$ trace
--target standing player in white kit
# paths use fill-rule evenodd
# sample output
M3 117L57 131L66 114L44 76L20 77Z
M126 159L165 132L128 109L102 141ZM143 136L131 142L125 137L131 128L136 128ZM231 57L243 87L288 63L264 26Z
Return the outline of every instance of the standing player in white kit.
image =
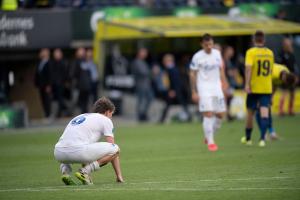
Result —
M224 117L226 110L226 106L224 96L222 89L222 84L227 85L226 77L225 76L223 63L220 51L216 49L213 49L214 43L212 36L209 34L204 34L202 40L201 44L203 49L194 54L190 66L190 75L192 96L192 100L199 105L199 110L202 114L203 118L203 127L205 139L205 142L208 146L208 151L217 151L218 147L214 140L214 135L217 129L219 129L221 125L222 119Z
M71 175L72 169L70 164L77 163L83 164L82 166L75 175L83 184L88 185L94 184L93 183L90 176L91 172L98 170L103 166L110 162L111 162L115 172L117 182L124 182L121 171L119 157L119 147L114 143L113 124L111 120L115 107L113 103L109 99L102 97L95 102L93 109L94 113L88 113L79 115L71 120L65 129L63 134L55 146L54 153L55 159L61 163L60 168L62 175L62 181L67 185L75 185L76 183L72 180ZM103 137L107 142L98 142Z

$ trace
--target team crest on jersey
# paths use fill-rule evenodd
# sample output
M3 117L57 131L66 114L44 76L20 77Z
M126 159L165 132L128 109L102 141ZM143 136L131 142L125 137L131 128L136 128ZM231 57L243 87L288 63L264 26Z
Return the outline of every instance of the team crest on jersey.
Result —
M203 66L203 68L205 71L209 71L213 70L218 66L213 64L208 64L206 61Z
M78 125L84 122L86 119L84 116L81 116L77 117L71 121L71 125Z

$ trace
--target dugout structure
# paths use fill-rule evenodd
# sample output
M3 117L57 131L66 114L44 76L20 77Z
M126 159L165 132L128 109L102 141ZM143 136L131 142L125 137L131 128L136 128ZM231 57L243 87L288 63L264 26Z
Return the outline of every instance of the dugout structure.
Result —
M94 37L95 59L102 70L105 63L104 59L105 57L105 41L114 41L130 39L130 40L134 39L161 38L177 38L200 37L205 33L209 33L215 36L235 36L252 35L257 30L263 30L267 34L293 34L300 33L300 24L286 21L271 19L272 18L251 16L243 17L240 16L236 17L232 17L225 15L204 15L196 17L150 17L135 19L119 19L107 20L103 19L98 21L98 27Z
M105 64L105 60L106 50L105 46L107 41L135 40L148 39L154 39L166 38L170 39L181 38L199 38L205 33L209 33L215 36L229 37L250 36L257 30L262 30L267 34L300 34L300 24L287 21L273 19L267 17L245 16L232 17L225 15L202 15L197 17L148 17L136 19L119 19L107 20L103 19L98 21L98 27L94 37L95 60L98 64L101 71L103 71ZM300 112L300 102L296 100L295 109L296 112ZM240 101L244 102L244 94L237 93L235 96L240 97ZM231 108L239 111L239 113L244 106L243 102L240 106ZM278 105L274 104L273 109L274 113L278 112ZM297 90L296 99L300 99L300 92ZM235 110L231 111L235 114Z

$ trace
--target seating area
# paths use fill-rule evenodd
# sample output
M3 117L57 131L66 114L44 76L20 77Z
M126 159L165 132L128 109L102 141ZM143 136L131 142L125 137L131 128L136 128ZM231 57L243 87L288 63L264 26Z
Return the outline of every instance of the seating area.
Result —
M98 8L120 6L140 6L157 9L170 9L181 6L197 6L205 8L221 8L226 6L225 1L227 0L19 0L19 6L27 8L40 7L47 7L70 8L80 9L91 8ZM235 5L246 3L270 3L291 4L300 4L300 0L233 0Z

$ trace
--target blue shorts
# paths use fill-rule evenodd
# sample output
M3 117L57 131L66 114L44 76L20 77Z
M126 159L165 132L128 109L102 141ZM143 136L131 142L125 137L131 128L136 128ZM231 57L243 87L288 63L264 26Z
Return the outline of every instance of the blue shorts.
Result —
M271 104L271 99L272 95L270 94L248 94L247 96L246 103L247 109L250 109L255 110L259 107L269 107Z

